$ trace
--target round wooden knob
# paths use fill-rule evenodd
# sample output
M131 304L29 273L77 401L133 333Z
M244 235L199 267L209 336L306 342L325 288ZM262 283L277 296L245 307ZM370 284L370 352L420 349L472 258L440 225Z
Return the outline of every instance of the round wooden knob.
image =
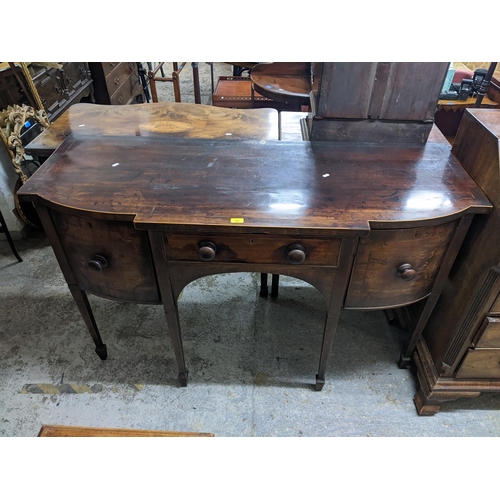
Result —
M306 256L305 249L302 245L297 243L298 244L293 244L288 246L287 253L287 257L290 263L295 264L301 264L305 260Z
M403 264L398 268L397 272L401 279L405 281L410 281L414 279L416 275L416 271L412 268L411 264Z
M199 249L198 253L199 257L202 261L210 261L214 259L216 254L216 245L213 243L208 241L204 241L199 243Z
M104 257L100 255L95 255L93 259L89 261L88 266L92 269L97 272L102 272L103 268L107 267L108 263L107 259Z

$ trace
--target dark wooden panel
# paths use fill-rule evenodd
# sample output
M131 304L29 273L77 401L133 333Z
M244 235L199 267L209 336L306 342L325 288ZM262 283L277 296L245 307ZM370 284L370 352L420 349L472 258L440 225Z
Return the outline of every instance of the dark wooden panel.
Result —
M298 243L304 247L306 257L301 266L311 265L336 266L340 250L341 238L327 240L302 238L298 239L283 236L279 237L264 235L224 235L220 236L214 235L201 236L183 235L165 235L165 245L168 260L200 262L198 251L200 242L207 241L213 242L217 248L216 255L213 262L246 262L283 265L291 265L287 258L287 249L290 245Z
M31 202L39 197L65 207L124 216L128 220L135 215L135 227L151 228L160 223L163 230L174 231L178 225L188 225L190 231L207 231L207 227L218 226L218 232L254 232L308 236L329 234L333 231L355 231L352 236L367 234L370 226L410 227L441 223L443 218L457 218L469 213L488 213L490 203L454 159L444 144L427 144L423 146L365 145L353 147L349 144L270 141L218 141L158 137L89 137L70 139L53 154L19 191L19 196ZM232 218L242 218L244 223L231 223Z
M149 302L156 303L160 301L150 255L147 237L145 233L136 231L131 223L126 223L97 220L91 218L74 216L51 211L51 216L66 256L79 286L86 291L103 297L136 302ZM95 259L96 255L104 256L107 261L107 266L102 268L102 272L98 272L89 262Z
M499 295L492 307L490 312L493 314L497 314L500 315L500 295Z
M369 237L360 239L345 304L345 308L386 308L413 302L422 298L429 294L454 232L456 225L455 221L445 224L427 228L390 231L372 231ZM408 281L398 274L398 268L408 263L413 270L414 277Z
M486 317L473 343L474 347L479 348L495 348L500 349L500 318L490 317Z
M482 379L487 378L496 379L500 379L500 349L469 349L464 359L457 372L456 377L458 379Z
M412 63L392 63L386 91L379 119L386 120L432 120L436 111L438 98L447 72L448 63L433 62L416 62Z
M319 97L317 107L317 116L327 118L342 118L363 119L367 118L378 62L329 62L323 64L319 86Z

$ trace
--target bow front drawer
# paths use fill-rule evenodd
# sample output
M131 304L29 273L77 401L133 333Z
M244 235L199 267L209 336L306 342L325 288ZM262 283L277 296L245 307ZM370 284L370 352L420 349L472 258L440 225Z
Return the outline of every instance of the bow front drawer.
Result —
M360 239L345 303L346 308L360 309L369 308L387 308L396 307L411 303L426 297L430 292L455 230L458 221L452 221L441 225L419 228L395 230L372 230L369 237Z
M51 215L61 243L77 283L82 289L99 296L118 300L151 303L159 303L160 301L147 238L147 233L135 230L132 223L109 221L64 214L53 210Z

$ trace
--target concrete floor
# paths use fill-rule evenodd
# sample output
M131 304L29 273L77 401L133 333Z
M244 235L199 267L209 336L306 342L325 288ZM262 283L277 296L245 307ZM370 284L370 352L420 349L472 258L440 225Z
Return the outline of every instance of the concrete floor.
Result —
M404 333L388 325L382 312L343 311L330 359L324 391L314 392L313 384L318 363L325 309L320 293L304 282L282 276L279 299L259 298L259 274L216 275L196 281L185 288L179 307L189 378L188 388L178 388L176 366L162 306L127 305L90 296L99 329L108 348L108 360L100 361L44 234L32 233L15 244L24 261L17 264L6 241L0 239L0 436L36 436L42 424L211 432L218 436L498 436L500 432L500 395L484 394L474 400L464 399L443 404L441 412L432 417L418 417L412 400L418 384L410 371L397 369L398 356L407 339ZM210 66L199 62L202 103L211 104ZM190 62L181 75L182 102L194 102ZM158 83L159 101L174 101L172 83ZM223 63L214 64L215 78L232 75L232 67Z
M487 393L474 400L460 400L443 405L441 412L432 417L418 417L412 400L417 384L410 371L398 369L396 363L406 335L388 325L382 312L343 311L328 368L326 385L321 393L312 389L319 355L324 313L323 301L318 291L303 282L283 277L278 299L261 299L258 293L259 274L219 275L198 280L187 286L179 303L180 317L189 374L189 387L180 389L176 382L177 371L162 307L123 304L91 296L91 303L110 356L102 362L94 352L93 344L65 283L50 246L43 235L35 234L15 243L25 262L16 263L5 240L0 242L0 436L36 436L42 424L212 432L217 436L498 436L500 431L500 397Z

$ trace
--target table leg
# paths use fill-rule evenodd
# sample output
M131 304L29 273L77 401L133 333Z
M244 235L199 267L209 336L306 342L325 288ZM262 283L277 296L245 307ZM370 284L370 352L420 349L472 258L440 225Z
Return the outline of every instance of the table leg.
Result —
M329 356L336 331L344 297L350 277L350 271L352 267L355 251L357 244L357 238L344 238L342 242L339 260L338 267L326 316L318 371L316 378L315 390L321 391L325 383L325 373Z
M188 371L186 367L182 342L177 302L174 296L169 276L167 262L164 256L163 247L163 236L161 232L149 232L150 244L162 301L166 317L169 334L172 342L178 368L179 372L178 379L182 387L186 387L188 382Z
M96 347L95 351L102 360L107 360L107 350L106 346L103 342L98 329L86 292L78 287L77 285L72 284L68 284L69 289L82 316Z

